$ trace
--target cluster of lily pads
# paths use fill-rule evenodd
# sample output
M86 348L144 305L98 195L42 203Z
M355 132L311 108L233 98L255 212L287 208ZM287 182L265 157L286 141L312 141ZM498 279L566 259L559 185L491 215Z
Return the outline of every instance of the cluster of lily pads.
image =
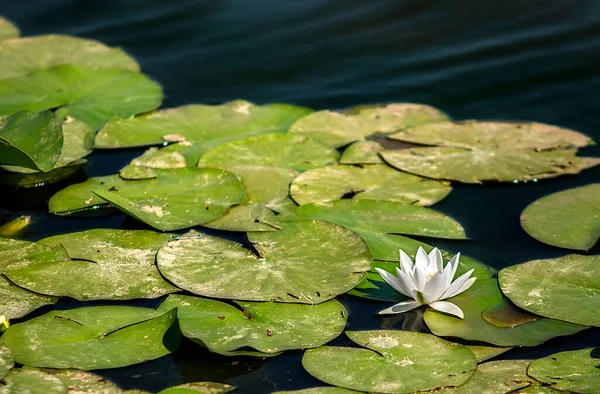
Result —
M290 350L306 349L301 363L312 376L333 386L296 391L316 393L376 392L397 393L431 390L438 392L505 392L542 393L560 391L591 393L600 391L599 348L568 351L537 360L485 361L517 346L536 346L552 338L600 326L600 256L575 254L511 266L499 272L467 256L460 257L457 276L471 270L477 279L470 289L450 299L465 313L463 319L428 308L423 313L427 333L398 330L345 331L355 347L325 345L344 332L349 312L336 297L345 294L380 301L384 307L407 299L385 282L376 269L396 274L399 249L413 258L421 246L429 253L433 246L409 237L467 240L463 227L451 217L427 207L451 194L452 182L466 183L531 181L576 173L600 163L600 158L577 157L577 150L594 142L578 132L544 124L518 122L452 121L444 112L426 105L402 103L356 107L341 111L318 111L287 104L257 105L240 99L220 105L191 105L161 110L162 87L139 71L138 63L123 51L91 40L57 35L20 38L18 28L0 18L0 149L1 181L17 187L34 187L66 179L78 170L93 149L150 148L114 175L93 178L66 187L49 199L49 212L60 216L121 211L158 231L98 229L52 236L35 242L0 237L0 315L15 322L0 337L0 393L34 392L63 393L78 390L133 393L87 371L122 367L162 357L178 349L181 335L212 352L227 356L272 357ZM563 248L588 251L600 238L600 185L594 184L546 196L527 207L520 218L525 231L540 241ZM38 308L56 303L61 296L81 301L164 298L157 310L116 304L51 311L32 318L28 315ZM161 392L226 392L236 389L223 383L195 382ZM245 234L247 242L240 243L205 233L202 228Z

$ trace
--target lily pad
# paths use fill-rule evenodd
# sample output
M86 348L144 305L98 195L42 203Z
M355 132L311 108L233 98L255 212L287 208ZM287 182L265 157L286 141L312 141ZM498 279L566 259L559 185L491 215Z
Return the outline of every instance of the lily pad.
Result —
M16 362L28 366L56 368L73 368L86 370L122 367L162 357L176 349L179 343L178 330L171 329L176 322L176 309L165 313L149 309L123 306L98 306L59 311L52 311L28 321L12 325L0 338L0 342L8 346L12 351Z
M5 273L11 281L29 290L39 293L57 296L68 296L82 301L97 300L122 300L142 298L154 298L180 290L165 281L161 276L155 264L155 257L158 249L172 239L172 235L140 230L127 230L96 229L81 232L64 234L42 239L39 243L53 247L63 245L68 254L66 259L45 261Z
M11 116L0 117L0 165L19 166L34 170L49 171L53 169L59 159L63 145L63 136L61 123L51 111L44 111L37 113L26 111L21 111Z
M0 273L6 272L8 268L13 266L21 261L30 259L31 257L50 250L48 247L34 242L28 241L4 238L0 237ZM19 265L20 268L23 265Z
M600 256L567 255L563 257L552 259L535 260L506 268L500 271L499 276L500 286L504 294L516 305L532 313L552 318L583 325L600 326L600 317L597 312L600 308Z
M375 141L366 141L362 140L353 143L346 148L345 148L339 161L342 164L379 164L384 163L378 153L386 149L382 145Z
M178 318L183 335L202 345L207 347L210 351L224 355L249 355L262 357L279 354L285 350L311 348L320 346L340 335L345 328L348 312L340 302L332 300L316 305L275 303L271 302L235 302L236 306L213 300L187 296L171 295L160 305L159 310L178 309Z
M12 23L8 20L0 16L0 41L16 38L20 37L20 32L17 26Z
M50 374L35 370L19 369L12 369L4 379L4 384L0 386L0 394L42 393L47 394L67 394L68 388L66 384L59 378Z
M329 387L316 387L305 389L296 390L288 391L277 391L272 394L351 394L362 393L354 390L344 389L346 388L327 386Z
M134 59L118 48L111 48L97 41L64 35L43 35L9 40L0 43L0 67L3 71L0 80L23 76L37 70L47 69L59 65L73 65L94 68L116 68L139 71L139 66Z
M98 393L105 394L121 394L124 392L117 386L103 377L90 372L72 369L52 369L46 368L24 367L23 370L30 370L42 372L46 374L52 375L60 379L68 388L68 393L77 394L83 394L87 393L94 394Z
M22 317L26 315L34 310L46 305L50 305L57 302L59 298L46 296L29 291L18 286L9 281L2 275L0 275L0 315L4 315L9 319L14 319Z
M321 111L305 116L294 123L290 128L289 132L303 135L318 139L334 147L340 147L357 140L361 140L377 132L390 133L420 124L431 122L436 122L448 120L448 116L442 112L432 107L420 104L402 103L393 103L384 105L368 106L361 106L349 109L343 112Z
M210 236L193 233L171 242L157 253L157 262L161 273L174 284L195 294L211 297L252 301L278 301L283 302L317 304L330 299L349 290L361 281L371 265L371 257L363 240L357 235L342 227L318 221L300 221L283 224L282 230L274 232L248 233L248 237L258 256L238 243Z
M430 148L414 148L381 152L380 154L387 163L403 171L430 178L460 181L464 183L480 183L484 181L512 182L551 178L566 174L576 174L587 168L600 164L600 159L576 157L576 150L560 150L538 151L531 149L507 149L503 150L485 149L465 149L449 147L432 147Z
M289 134L267 134L259 136L225 143L209 150L201 157L198 163L198 167L220 167L232 165L267 165L288 168L299 171L303 171L313 168L329 165L336 164L340 154L334 149L323 143L304 136Z
M511 350L514 347L499 347L495 346L473 345L466 345L473 353L476 357L478 363L480 363Z
M54 195L49 202L49 209L51 213L64 215L98 206L113 206L159 230L168 231L190 227L211 221L225 214L230 207L246 200L242 184L234 174L219 169L209 168L184 168L168 170L156 169L156 179L126 181L117 175L89 179L81 184L72 185Z
M437 392L442 394L451 393L478 393L482 394L501 393L508 393L529 386L534 380L526 375L527 368L531 361L529 360L502 360L488 362L478 365L477 369L473 375L466 383L459 387L442 389Z
M466 382L476 369L476 359L472 352L465 346L449 342L428 334L402 331L373 330L375 331L347 331L348 338L363 348L333 347L326 346L309 350L305 354L302 361L303 366L312 375L323 382L350 389L382 393L412 393L416 391L430 390L447 386L458 386Z
M173 142L169 135L175 135L180 136L179 141L198 142L200 154L217 145L234 140L272 133L285 133L291 124L298 119L313 111L307 108L285 104L278 104L258 105L242 100L236 100L220 105L188 105L176 108L164 109L132 118L120 119L113 119L98 133L95 143L97 148L119 148L158 145L164 142Z
M0 115L9 115L21 110L39 111L47 109L60 108L55 112L61 118L71 116L85 122L96 131L114 116L129 116L148 111L158 107L162 100L162 89L158 84L139 72L114 68L92 68L68 65L61 65L55 67L34 71L26 75L0 80Z
M249 232L250 231L275 231L281 228L279 219L272 211L263 205L257 204L244 203L233 207L227 211L224 215L214 220L202 224L203 227L220 230Z
M561 352L532 362L527 371L528 375L545 384L554 389L565 391L580 393L589 393L591 394L600 392L600 348L588 348L585 349Z
M536 346L554 337L574 334L588 327L556 320L540 317L529 323L511 327L501 327L491 324L482 318L481 313L490 306L495 305L504 300L499 288L497 278L478 278L469 290L452 298L452 302L461 308L464 313L464 319L460 319L430 309L425 312L424 319L428 327L435 335L449 337L457 337L473 341L479 341L493 344L499 346Z
M134 159L130 162L130 166L144 167L149 168L160 168L164 169L175 168L182 168L186 167L186 162L184 156L177 152L167 152L164 150L155 148L151 148L147 150L140 156Z
M452 189L449 185L438 181L426 179L398 171L386 165L372 165L361 167L341 165L313 169L302 173L293 180L290 187L290 193L293 199L300 205L341 199L346 196L350 196L354 199L367 199L403 202L421 206L432 205L446 197Z
M600 184L590 184L584 186L555 193L541 198L526 207L521 216L521 225L528 234L539 241L548 244L564 248L580 250L588 250L594 246L600 237Z
M236 387L228 384L223 383L209 382L194 382L190 383L186 383L165 389L157 394L218 394L226 393L232 391L236 389Z
M11 352L10 348L4 346L0 346L0 379L3 379L6 375L14 366L14 359Z

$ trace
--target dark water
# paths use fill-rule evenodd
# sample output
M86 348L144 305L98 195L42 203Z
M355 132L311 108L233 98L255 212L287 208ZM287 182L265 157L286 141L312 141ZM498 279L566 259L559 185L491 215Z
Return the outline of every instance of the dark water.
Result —
M600 0L455 0L451 1L315 0L92 0L0 0L0 13L18 24L25 35L62 33L94 38L111 45L120 46L139 60L144 72L162 84L166 94L164 107L193 103L217 103L240 98L260 103L280 101L304 105L317 109L345 107L358 104L398 101L430 103L457 118L536 120L571 128L600 139ZM600 167L577 176L524 185L457 187L448 198L434 208L454 217L465 226L471 242L435 242L439 246L466 254L499 268L536 258L561 256L569 252L538 243L520 230L519 213L527 204L546 194L600 180ZM125 387L155 391L183 381L226 381L240 387L243 392L258 393L320 385L300 366L301 352L291 352L270 360L216 357L187 342L182 348L170 357L128 368L101 372ZM48 189L16 195L11 191L0 193L0 221L28 212L36 221L27 237L31 239L94 227L139 228L140 224L119 214L90 220L52 217L45 213L45 201L53 192ZM594 329L566 339L556 339L534 349L514 349L502 358L537 358L560 350L600 345L600 330ZM373 316L382 304L343 296L342 300L350 310L349 329L376 328L394 323ZM90 158L86 174L94 176L114 173L140 153L139 149L116 152L95 152ZM600 149L591 147L585 153L600 156ZM137 304L150 306L153 302L141 301ZM598 246L589 253L599 254Z

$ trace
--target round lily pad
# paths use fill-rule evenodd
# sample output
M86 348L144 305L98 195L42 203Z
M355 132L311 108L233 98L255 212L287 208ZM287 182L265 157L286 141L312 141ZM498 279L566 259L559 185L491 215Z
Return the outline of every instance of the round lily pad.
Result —
M150 309L124 306L98 306L59 311L52 311L28 321L12 325L0 338L0 342L10 348L17 363L29 366L56 368L73 368L87 370L123 367L161 357L175 350L179 343L178 330L171 329L176 322L176 310L166 312L159 312Z
M505 295L518 306L530 312L543 316L583 325L600 326L600 317L597 312L600 308L600 256L567 255L563 257L552 259L535 260L503 269L499 273L500 288Z
M12 355L12 351L7 347L3 345L0 345L0 379L3 379L7 374L14 366L14 359Z
M68 388L66 384L59 378L50 374L35 370L19 369L11 369L4 379L4 384L0 385L0 394L38 393L51 394L67 394Z
M0 315L4 315L7 319L13 319L23 317L34 310L46 305L50 305L57 302L59 298L38 294L22 288L7 280L4 276L0 275Z
M326 346L309 350L305 354L302 361L304 368L316 378L330 384L350 389L382 393L412 393L416 391L430 390L447 386L458 386L466 382L476 369L476 359L472 352L465 346L449 342L428 334L402 331L373 330L375 331L352 331L346 332L350 339L363 348L337 347Z
M385 150L385 149L382 145L375 141L366 141L362 140L354 143L345 148L339 161L342 164L380 164L384 161L379 157L379 152Z
M241 183L235 175L229 172L212 168L183 168L169 170L155 169L156 178L140 180L125 180L117 175L89 179L85 182L69 186L53 196L49 202L50 213L67 214L82 210L91 209L95 206L111 205L159 230L168 231L190 227L211 221L225 214L230 207L244 201L246 197Z
M580 250L588 250L594 246L600 237L600 184L591 184L584 186L555 193L541 198L526 207L521 216L521 226L532 237L544 243L564 248Z
M183 335L204 346L213 352L225 355L251 355L261 357L278 354L285 350L311 348L320 346L340 335L346 325L347 311L339 301L332 300L316 305L276 303L272 302L235 302L236 306L213 300L179 295L171 295L160 305L159 310L178 309L178 319Z
M356 234L340 226L317 221L283 222L281 230L273 232L249 233L248 238L257 254L234 242L193 232L169 243L157 253L157 262L161 273L174 284L195 294L211 297L252 301L273 301L315 304L323 302L349 290L361 281L371 265L371 256L363 240Z
M97 69L70 65L62 65L35 71L28 74L7 79L0 80L0 115L9 115L21 110L40 111L45 109L60 108L55 112L61 119L69 115L85 122L96 131L115 115L124 117L151 110L159 106L162 100L162 89L158 84L139 72L115 68L101 68Z
M203 223L203 227L220 230L249 232L250 231L275 231L281 228L279 219L273 212L265 206L260 204L243 203L230 209L222 216L209 222Z
M198 163L198 167L221 167L231 165L267 165L288 168L299 171L303 171L313 168L329 165L336 164L340 154L334 149L323 143L304 136L289 134L268 134L225 143L209 150L201 157Z
M236 389L236 387L228 384L223 383L209 382L194 382L190 383L186 383L165 389L157 394L216 394L226 393L232 391Z
M37 371L57 377L68 387L68 393L79 394L89 393L92 394L96 393L107 394L120 394L125 393L119 387L103 377L90 372L72 369L55 369L45 368L25 367L22 369Z
M349 109L343 112L321 111L305 116L294 123L290 128L289 132L308 136L322 141L334 147L340 147L357 140L361 140L377 132L390 133L409 127L429 122L436 122L448 120L448 116L435 108L423 104L401 103L393 103L384 105L366 106L361 106Z
M95 68L120 68L139 72L139 67L135 60L119 48L111 48L97 41L64 35L43 35L39 36L27 37L0 42L0 67L3 71L0 80L22 76L37 70L47 69L59 65L74 65Z
M134 230L95 229L81 232L64 234L42 239L39 243L52 247L63 245L68 254L66 259L60 261L56 259L30 265L24 268L12 270L6 274L11 280L20 286L39 293L57 296L68 296L82 301L97 300L122 300L142 298L154 298L180 290L165 281L161 276L155 264L155 257L158 249L172 239L172 235L156 233L151 231Z
M157 173L152 169L153 168L128 165L119 171L119 175L122 179L127 180L133 180L152 179L157 177Z
M465 319L461 319L429 309L425 312L424 319L428 327L435 335L449 337L457 337L473 341L479 341L493 344L499 346L536 346L554 337L574 334L588 327L557 320L539 317L529 323L517 325L513 327L504 327L489 323L482 316L482 312L490 306L498 304L503 300L503 296L499 289L497 278L478 278L468 290L449 300L463 310Z
M528 375L556 390L580 393L589 393L591 394L600 392L600 348L587 348L585 349L561 352L532 362L527 371Z
M55 167L59 159L63 145L63 136L61 123L51 111L44 111L37 113L26 111L20 111L11 116L0 117L0 165L19 166L34 170L49 171Z
M20 32L17 26L12 23L8 20L0 16L0 41L16 38L20 37Z
M132 118L116 118L109 122L97 135L95 142L97 148L119 148L154 145L158 145L168 140L168 136L174 133L180 137L178 141L198 142L199 154L205 152L209 149L225 142L271 133L285 133L292 123L303 116L313 111L307 108L284 104L257 105L243 100L238 100L219 105L188 105L176 108L164 109Z
M526 373L530 360L501 360L483 363L478 365L477 369L471 378L464 384L458 387L452 388L445 388L437 391L442 394L451 393L464 393L468 394L473 393L508 393L529 386L533 381Z
M292 197L299 205L336 200L348 196L354 199L371 199L403 202L421 206L431 205L441 200L449 194L451 190L450 186L439 181L431 180L398 171L386 165L372 165L360 167L354 166L338 165L313 169L302 173L293 180L290 186L290 193Z

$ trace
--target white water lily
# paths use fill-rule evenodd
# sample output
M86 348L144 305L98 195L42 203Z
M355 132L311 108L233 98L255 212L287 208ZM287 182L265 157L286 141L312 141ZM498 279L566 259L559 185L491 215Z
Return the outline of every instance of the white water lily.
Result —
M393 314L406 312L423 305L428 305L433 309L459 317L464 318L463 311L456 305L444 300L455 296L470 288L477 278L470 276L474 270L470 270L452 282L459 263L460 253L456 254L444 267L441 252L435 247L428 255L423 248L419 246L414 265L411 259L404 251L400 250L400 268L396 268L397 277L382 269L376 268L377 271L386 282L397 291L412 299L397 304L378 313L381 314Z

